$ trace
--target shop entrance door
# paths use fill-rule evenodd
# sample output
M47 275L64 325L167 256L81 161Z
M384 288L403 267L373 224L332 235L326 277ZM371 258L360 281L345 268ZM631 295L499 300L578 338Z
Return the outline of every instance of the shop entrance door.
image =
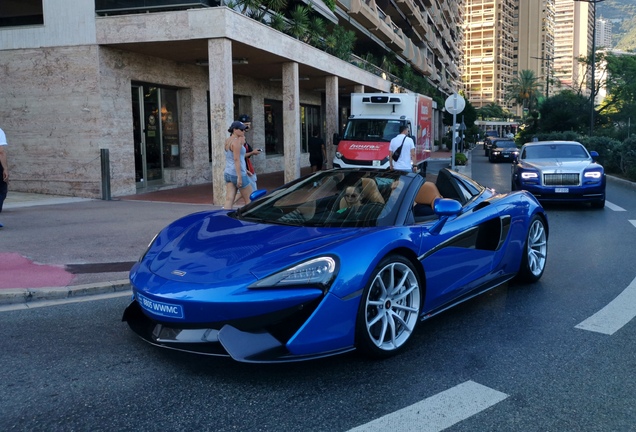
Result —
M146 85L132 85L131 93L132 97L132 108L134 131L135 176L137 188L144 188L163 183L162 149L162 119L159 111L160 91L158 87Z

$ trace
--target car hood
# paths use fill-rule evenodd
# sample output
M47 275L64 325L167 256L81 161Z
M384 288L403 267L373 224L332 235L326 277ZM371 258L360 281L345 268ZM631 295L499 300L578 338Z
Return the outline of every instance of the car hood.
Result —
M590 165L590 160L561 160L557 159L541 160L543 159L530 160L526 159L521 162L526 167L534 168L543 172L580 172Z
M149 267L153 273L166 279L187 283L204 283L210 285L242 282L249 283L287 267L323 253L326 248L360 234L361 229L351 228L347 229L286 226L256 223L238 220L221 213L205 214L183 230L175 237L169 240L161 250L150 257Z

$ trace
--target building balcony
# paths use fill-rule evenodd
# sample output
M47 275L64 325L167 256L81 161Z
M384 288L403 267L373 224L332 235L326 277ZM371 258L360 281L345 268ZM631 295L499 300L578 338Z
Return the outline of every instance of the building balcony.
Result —
M126 1L116 0L95 0L95 12L99 15L106 15L138 13L155 11L172 10L178 10L196 8L217 6L219 2L212 0L130 0Z
M376 29L386 25L380 18L377 7L374 0L351 0L350 9L347 13L351 16L360 24L364 27L370 30L373 28Z

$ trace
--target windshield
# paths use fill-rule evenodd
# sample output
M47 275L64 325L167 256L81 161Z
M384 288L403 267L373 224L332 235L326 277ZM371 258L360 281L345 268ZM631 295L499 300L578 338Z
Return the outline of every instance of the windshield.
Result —
M371 142L384 141L389 142L400 133L400 127L404 122L399 120L375 119L349 119L342 138L346 140L367 141L373 141Z
M497 141L493 143L493 147L502 148L516 148L516 145L514 141L505 141L501 140L503 141Z
M581 144L552 144L533 144L525 147L522 157L524 159L586 159L590 157L587 151Z
M231 215L239 219L256 222L300 226L333 227L357 227L386 226L393 223L401 201L400 196L411 179L396 172L372 170L333 170L319 172L286 185L263 198L249 204Z

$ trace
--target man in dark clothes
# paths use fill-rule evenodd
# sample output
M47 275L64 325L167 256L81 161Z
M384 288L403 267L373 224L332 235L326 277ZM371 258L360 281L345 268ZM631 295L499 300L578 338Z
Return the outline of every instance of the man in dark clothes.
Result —
M311 167L312 173L322 169L324 162L326 158L326 154L325 143L323 139L319 137L318 130L314 129L312 137L310 137L308 142L309 154L309 159Z

